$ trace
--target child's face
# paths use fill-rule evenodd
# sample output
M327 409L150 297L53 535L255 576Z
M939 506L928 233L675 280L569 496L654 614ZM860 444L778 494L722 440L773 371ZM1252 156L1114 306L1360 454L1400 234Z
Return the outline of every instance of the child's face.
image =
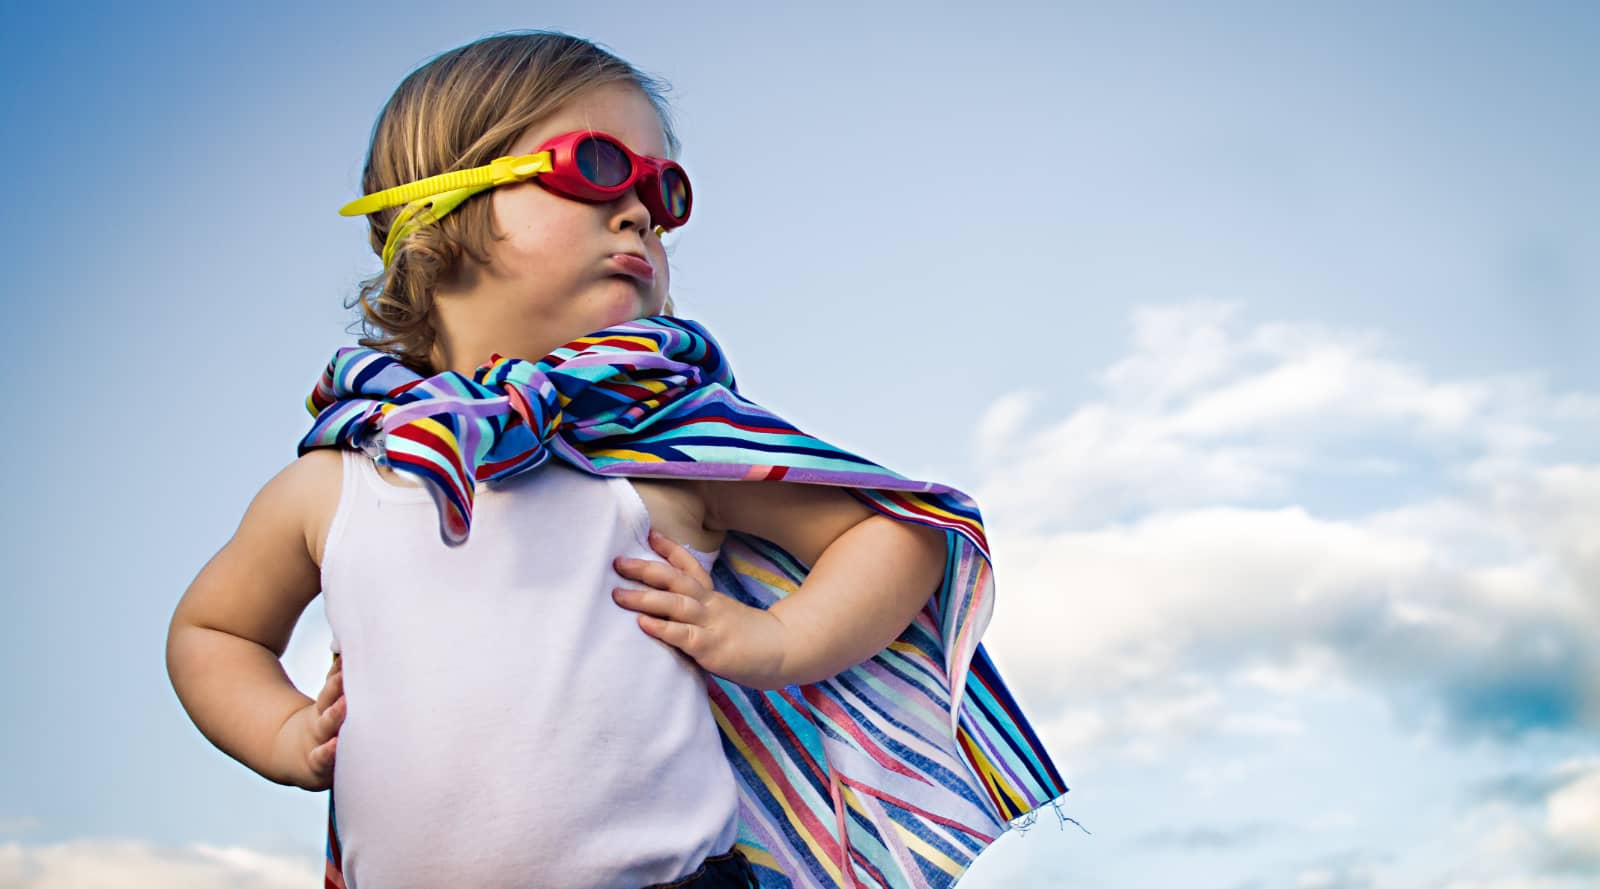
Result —
M526 331L527 346L507 341L502 354L536 357L570 339L598 329L662 312L668 291L669 270L661 240L653 231L649 212L634 190L610 203L594 204L559 196L530 181L491 189L494 225L505 238L490 244L491 266L471 269L473 297L487 297L499 303L489 312L508 328L498 334L518 341ZM614 135L636 153L663 158L667 152L662 125L652 105L638 88L624 83L587 89L521 135L508 153L514 155L534 153L548 139L570 131L592 129ZM637 260L617 259L630 254L647 262L651 273L646 276Z

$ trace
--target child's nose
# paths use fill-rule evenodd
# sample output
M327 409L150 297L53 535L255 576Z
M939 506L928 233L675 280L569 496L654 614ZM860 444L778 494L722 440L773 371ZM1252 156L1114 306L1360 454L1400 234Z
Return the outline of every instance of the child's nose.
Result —
M615 199L612 203L611 230L618 232L632 230L642 233L647 230L650 224L650 212L641 199L637 189L630 189L627 193Z

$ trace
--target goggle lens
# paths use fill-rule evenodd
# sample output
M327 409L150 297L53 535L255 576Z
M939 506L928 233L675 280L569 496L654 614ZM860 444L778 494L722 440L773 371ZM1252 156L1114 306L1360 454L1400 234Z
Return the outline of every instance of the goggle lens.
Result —
M689 191L686 177L681 170L675 167L670 167L662 171L660 182L663 204L673 219L682 219L688 211L689 199Z
M631 160L616 145L607 140L588 138L579 143L573 153L581 175L596 186L608 188L617 186L628 180L632 172Z

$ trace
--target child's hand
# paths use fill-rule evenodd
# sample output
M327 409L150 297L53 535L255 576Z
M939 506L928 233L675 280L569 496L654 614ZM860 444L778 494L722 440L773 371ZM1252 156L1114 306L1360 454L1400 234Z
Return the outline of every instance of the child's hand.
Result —
M342 658L336 656L324 686L315 701L293 715L284 725L277 743L278 757L291 784L312 791L326 790L332 786L337 736L345 718L347 707L343 693L342 672Z
M646 633L684 652L707 671L747 687L759 689L783 688L782 671L785 647L783 623L765 610L748 606L713 589L711 579L692 554L672 540L652 530L649 543L667 561L615 558L614 565L620 575L651 586L643 589L615 589L612 598L622 607L641 612L638 622Z

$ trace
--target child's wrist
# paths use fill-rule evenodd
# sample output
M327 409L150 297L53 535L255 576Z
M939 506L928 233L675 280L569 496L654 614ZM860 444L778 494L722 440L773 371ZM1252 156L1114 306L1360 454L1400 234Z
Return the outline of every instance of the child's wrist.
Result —
M309 761L309 756L313 735L311 720L315 718L315 700L303 696L303 705L291 713L280 726L272 747L272 754L269 768L271 773L263 775L276 783L307 789L321 789L311 787L313 776Z

